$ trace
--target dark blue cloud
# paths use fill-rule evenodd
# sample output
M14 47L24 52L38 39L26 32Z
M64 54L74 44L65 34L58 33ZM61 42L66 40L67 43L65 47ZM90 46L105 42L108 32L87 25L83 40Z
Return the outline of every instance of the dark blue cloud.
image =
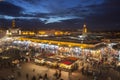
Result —
M15 16L20 16L21 11L22 11L24 10L20 7L15 5L8 2L1 1L0 4L0 15L4 15Z
M0 3L4 6L0 6L0 18L9 19L13 19L13 18L26 21L26 23L30 20L34 20L40 22L40 25L44 23L45 26L54 26L58 27L63 26L63 27L67 26L72 27L72 26L77 28L82 27L82 26L84 22L88 23L89 28L95 28L99 29L103 28L104 30L105 26L109 26L109 27L113 28L112 26L117 25L117 28L120 24L120 16L119 18L120 10L120 4L119 6L120 1L118 0L6 0L1 2ZM7 6L9 6L9 8L4 7ZM36 26L39 26L38 22ZM4 18L3 16L4 14ZM13 7L10 7L11 6Z
M92 12L88 9L90 8L86 8L86 6L96 4L96 5L98 4L102 4L103 2L103 0L99 1L94 0L88 1L90 0L5 0L11 3L12 4L22 7L25 10L21 12L23 13L21 14L34 16L33 18L37 17L38 18L42 20L44 20L48 22L46 23L55 22L61 22L59 21L63 20L78 18L83 18ZM44 16L42 15L41 17L41 14L45 14Z
M119 17L120 11L120 4L119 6L120 1L118 0L106 0L103 4L99 5L95 5L89 6L87 7L90 7L93 12L94 10L94 14L90 15L86 17L86 20L91 26L92 24L91 28L94 27L97 29L109 29L113 30L114 29L115 30L116 29L120 30L120 23L119 25L120 21L120 15Z

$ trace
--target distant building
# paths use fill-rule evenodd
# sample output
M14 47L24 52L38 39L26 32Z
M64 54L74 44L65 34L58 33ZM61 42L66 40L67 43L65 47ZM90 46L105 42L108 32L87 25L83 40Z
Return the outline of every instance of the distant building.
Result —
M32 36L36 35L34 31L23 31L22 30L21 35L26 36Z
M21 30L20 29L16 27L15 22L15 20L13 20L12 23L12 27L7 30L6 33L7 36L16 36L21 35Z
M70 33L66 31L54 30L42 30L38 32L37 36L59 36L66 35L70 35Z
M86 24L83 25L82 34L83 36L87 36L87 29Z
M87 31L88 33L87 29L86 24L83 25L82 34L78 36L79 38L79 40L84 40L87 36L88 35Z
M75 30L76 31L71 31L72 36L73 35L76 35L87 36L88 32L88 30L86 26L86 24L84 24L82 29L77 29L77 31Z
M0 38L4 37L6 34L6 30L5 29L0 27Z

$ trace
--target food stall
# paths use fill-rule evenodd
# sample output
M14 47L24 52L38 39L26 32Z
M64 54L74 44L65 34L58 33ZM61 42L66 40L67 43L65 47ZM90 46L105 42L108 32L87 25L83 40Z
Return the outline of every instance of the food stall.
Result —
M51 58L46 58L45 60L45 64L49 67L53 68L57 68L58 67L58 63L59 59Z
M68 57L66 58L65 58L59 62L59 68L66 71L70 71L73 70L71 71L76 70L78 62L78 58L74 57Z

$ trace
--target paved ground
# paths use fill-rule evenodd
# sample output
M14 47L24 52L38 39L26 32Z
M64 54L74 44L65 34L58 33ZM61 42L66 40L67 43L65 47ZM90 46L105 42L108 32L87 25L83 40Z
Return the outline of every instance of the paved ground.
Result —
M45 66L40 66L33 63L24 63L22 64L20 69L16 68L18 69L15 69L14 73L12 70L13 69L7 69L9 68L3 69L1 69L0 73L0 75L1 73L0 78L4 77L4 79L7 75L7 77L11 75L14 75L16 79L17 80L26 80L26 75L28 72L29 76L29 80L32 80L30 79L34 76L36 76L37 80L39 76L40 75L44 76L45 73L47 73L49 78L49 80L55 80L53 75L56 71L56 69L52 69ZM92 80L84 76L80 73L76 72L73 72L70 77L70 79L68 75L69 75L68 72L62 71L61 70L62 75L61 76L62 79L67 80L79 80L79 78L83 80ZM21 74L21 76L18 76L18 72L22 73ZM33 69L35 69L34 73L33 70Z
M27 72L29 75L29 80L31 80L31 79L34 75L37 79L38 80L39 75L41 74L43 77L45 73L47 73L49 78L49 80L55 80L53 75L56 71L56 69L52 69L45 66L40 66L33 63L24 63L22 64L20 69L17 68L16 67L14 72L12 69L5 68L7 69L0 69L0 78L3 77L4 77L4 78L8 76L13 75L15 76L16 80L27 80L26 77ZM69 77L68 74L69 76L68 72L62 71L62 75L61 78L65 80L80 80L78 79L83 80L93 80L93 76L86 76L81 74L81 72L76 71L78 72L73 72L71 76L70 75L70 79ZM120 74L116 71L112 69L110 69L106 71L104 69L103 72L104 73L100 79L97 80L109 80L107 76L109 76L113 79L110 80L120 80ZM19 75L16 73L20 72L21 74L21 76L17 76ZM34 73L33 70L33 69L35 69Z
M29 78L31 79L33 76L34 75L38 78L39 75L41 74L43 77L45 73L47 73L49 78L51 79L49 80L54 80L54 76L53 75L56 71L56 69L52 69L45 66L41 66L31 63L26 63L24 64L23 64L21 69L20 70L20 71L22 75L22 77L18 77L17 74L15 75L17 78L17 80L26 80L26 73L27 73L31 76ZM71 76L70 75L70 79L69 78L68 74L69 76L68 72L63 71L61 72L62 74L61 78L65 80L74 80L78 80L79 78L83 80L91 80L86 77L77 72L73 72ZM33 69L35 69L34 73L33 70Z

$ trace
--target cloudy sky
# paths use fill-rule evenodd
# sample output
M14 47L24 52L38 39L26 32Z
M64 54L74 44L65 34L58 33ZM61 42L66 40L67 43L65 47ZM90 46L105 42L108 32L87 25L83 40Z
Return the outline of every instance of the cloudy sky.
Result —
M33 28L46 29L50 28L64 29L62 28L69 29L80 29L84 23L86 23L89 29L92 30L120 30L120 0L0 0L0 26L10 27L11 25L11 20L14 19L16 20L16 25L22 28Z

